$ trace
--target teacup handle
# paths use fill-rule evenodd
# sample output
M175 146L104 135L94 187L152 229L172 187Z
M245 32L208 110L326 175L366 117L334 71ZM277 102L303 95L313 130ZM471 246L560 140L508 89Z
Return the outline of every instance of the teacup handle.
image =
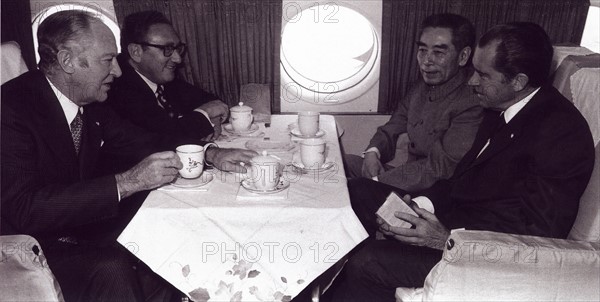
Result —
M213 165L208 163L206 160L206 150L211 146L215 146L213 147L219 148L219 147L216 143L210 142L203 146L203 164L210 167L213 167Z

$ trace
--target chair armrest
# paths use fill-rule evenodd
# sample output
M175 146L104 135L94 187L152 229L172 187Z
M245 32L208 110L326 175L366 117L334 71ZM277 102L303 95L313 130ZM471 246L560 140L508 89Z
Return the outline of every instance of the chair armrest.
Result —
M0 300L5 301L64 301L63 295L59 285L48 265L40 245L33 237L26 235L10 235L8 236L0 236L1 257L0 262Z
M441 261L432 270L425 281L423 301L521 301L525 300L548 301L585 301L600 300L600 244L596 243L480 231L455 231L450 237Z

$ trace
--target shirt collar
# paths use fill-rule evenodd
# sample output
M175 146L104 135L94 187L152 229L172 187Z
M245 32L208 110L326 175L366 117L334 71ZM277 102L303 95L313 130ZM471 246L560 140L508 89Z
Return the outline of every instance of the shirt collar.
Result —
M504 118L506 123L507 123L513 118L517 115L518 112L522 110L524 106L528 103L539 90L541 88L538 88L518 102L514 104L504 111Z
M140 76L153 92L156 93L156 91L158 87L158 85L147 78L139 72L138 71L134 69L136 73Z
M83 113L83 109L73 102L66 96L61 92L58 89L46 76L46 79L50 85L51 88L58 100L65 115L67 123L70 124L74 119L77 114L78 109Z
M458 72L450 79L446 82L440 85L431 86L429 85L425 85L425 91L427 96L430 101L436 101L444 98L464 83L465 83L467 79L467 72L466 68L460 68Z

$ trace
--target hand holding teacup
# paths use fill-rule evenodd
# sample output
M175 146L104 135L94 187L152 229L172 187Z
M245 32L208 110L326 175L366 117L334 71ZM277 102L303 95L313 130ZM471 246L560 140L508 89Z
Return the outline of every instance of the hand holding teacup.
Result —
M182 145L177 147L176 152L183 166L179 171L180 176L184 178L191 179L199 177L202 174L204 166L205 149L212 145L217 145L210 143L204 146L192 144Z

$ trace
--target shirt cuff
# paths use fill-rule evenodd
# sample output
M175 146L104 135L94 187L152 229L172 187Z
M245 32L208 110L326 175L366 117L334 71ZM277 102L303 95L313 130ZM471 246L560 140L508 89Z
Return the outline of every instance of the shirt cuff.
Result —
M197 108L194 111L198 112L204 115L211 125L213 127L215 126L213 122L211 120L208 114L208 113L201 109Z
M116 183L115 182L117 191L118 198L118 202L122 201L121 200L121 196L119 188L119 185ZM116 174L115 176L115 181L116 179Z
M379 182L378 177L379 176L374 176L373 175L372 180Z
M436 212L435 211L433 204L430 199L424 196L419 196L412 199L419 207L428 211L432 213Z
M362 152L361 156L364 158L365 153L372 152L376 153L377 158L380 159L381 155L380 157L380 152L377 147L370 147L372 148L368 148L366 151Z

